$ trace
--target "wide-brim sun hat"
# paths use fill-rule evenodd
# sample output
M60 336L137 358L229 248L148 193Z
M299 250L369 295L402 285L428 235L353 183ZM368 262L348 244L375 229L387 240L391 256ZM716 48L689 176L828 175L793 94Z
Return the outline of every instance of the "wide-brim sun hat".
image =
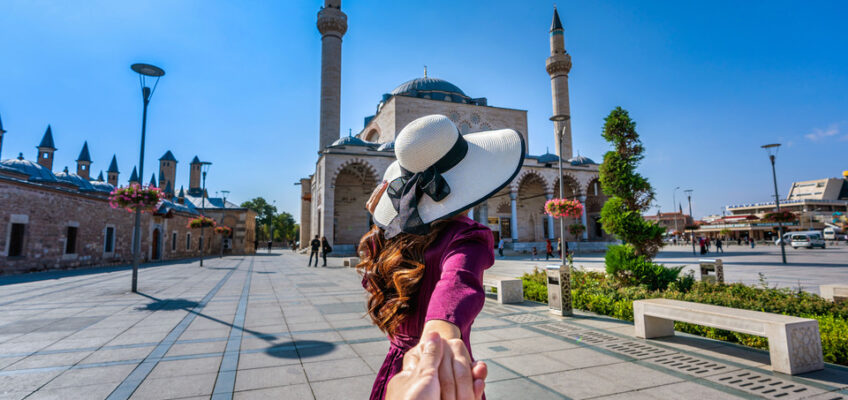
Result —
M462 135L450 119L442 115L430 115L413 120L395 138L395 152L397 160L388 167L383 178L389 185L376 204L373 214L375 223L384 230L385 238L391 238L402 232L421 235L428 233L432 222L451 217L484 201L509 184L519 172L524 160L525 146L523 137L513 129L503 129L479 132Z

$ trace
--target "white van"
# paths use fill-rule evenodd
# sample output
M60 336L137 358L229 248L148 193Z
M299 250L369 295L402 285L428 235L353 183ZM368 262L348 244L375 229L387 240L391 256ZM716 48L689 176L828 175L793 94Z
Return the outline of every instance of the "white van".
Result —
M838 235L842 231L838 229L833 227L827 227L823 229L823 238L826 240L838 240Z
M816 232L800 232L798 233L792 233L789 240L792 247L796 249L799 247L804 247L811 249L815 247L826 248L825 241L820 233Z

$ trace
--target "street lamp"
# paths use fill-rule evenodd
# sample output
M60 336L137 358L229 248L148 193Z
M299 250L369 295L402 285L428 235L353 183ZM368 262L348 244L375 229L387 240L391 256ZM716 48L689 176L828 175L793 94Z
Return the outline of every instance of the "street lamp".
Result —
M202 200L201 211L201 216L205 218L205 207L206 187L205 185L207 173L212 163L210 162L201 162L202 180L202 189L201 196ZM200 267L203 267L203 259L205 242L204 237L204 233L205 223L201 223L200 250Z
M160 68L152 65L140 63L131 65L131 69L139 74L139 81L141 86L143 99L143 112L141 136L139 160L139 183L144 175L143 171L146 130L146 122L147 110L150 99L158 84L159 79L166 73ZM137 292L137 288L138 266L140 254L141 230L141 208L136 208L134 224L133 253L132 282L131 289L133 293ZM152 82L152 88L147 84Z
M226 201L227 195L231 192L228 190L221 190L222 196L222 206L225 210L226 208ZM224 249L224 245L227 241L229 238L224 236L222 233L222 236L220 250L220 258L224 257L223 256ZM234 229L234 226L229 228Z
M572 310L571 295L570 271L566 263L566 252L564 251L565 243L565 233L564 218L560 216L560 244L559 248L561 256L560 277L560 281L562 293L568 295L562 295L562 316L569 316L573 314ZM565 133L565 124L564 123L558 133L559 137L558 161L559 177L559 195L560 199L564 198L563 166L562 159L563 154L562 147L563 137ZM563 123L569 120L571 115L559 114L550 117L550 121Z
M674 214L674 210L677 209L676 196L676 191L680 189L680 187L679 186L674 188L673 193L673 204L672 211ZM675 215L674 219L675 231L675 239L677 236L679 231L677 219Z
M692 212L691 199L691 195L693 191L692 189L687 189L683 191L687 194L689 209L690 217L692 220L694 225L694 218ZM695 239L694 234L694 230L690 228L690 239L691 237L693 255L696 255L694 239Z
M774 144L767 144L760 147L766 150L770 160L773 174L774 194L777 214L780 214L780 207L778 189L776 178L775 163L775 158L781 144L776 143ZM778 226L781 249L782 260L783 264L787 264L785 250L785 241L783 237L784 234L782 222L780 221L780 217L778 217Z

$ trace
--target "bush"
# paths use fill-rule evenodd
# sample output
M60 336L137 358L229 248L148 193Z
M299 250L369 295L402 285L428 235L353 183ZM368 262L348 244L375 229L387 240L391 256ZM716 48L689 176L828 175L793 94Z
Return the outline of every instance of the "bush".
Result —
M609 275L615 277L622 285L645 285L651 290L658 290L665 289L672 283L676 281L683 267L668 268L662 265L653 263L641 256L636 255L634 246L626 245L615 245L609 247L605 256L606 270Z

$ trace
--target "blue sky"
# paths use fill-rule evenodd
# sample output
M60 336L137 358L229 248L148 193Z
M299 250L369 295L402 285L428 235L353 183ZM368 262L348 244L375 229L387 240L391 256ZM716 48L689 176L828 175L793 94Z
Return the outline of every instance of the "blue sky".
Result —
M106 169L113 153L117 155L124 182L137 162L141 112L139 83L128 65L137 62L149 62L167 70L151 102L145 164L146 182L164 151L172 150L179 161L177 185L188 183L188 163L195 154L213 163L207 182L210 192L230 190L230 199L239 202L259 195L277 201L278 208L299 217L299 187L292 184L313 172L317 146L320 70L320 36L314 24L321 1L29 1L5 0L0 18L0 112L6 131L0 158L13 158L21 151L30 160L48 123L52 125L57 147L55 170L73 166L84 140L89 142L95 172ZM848 33L843 26L848 7L844 2L678 2L574 1L557 3L565 28L567 50L573 57L570 91L575 150L600 162L608 146L599 135L605 115L617 105L629 110L648 150L641 170L654 184L663 211L671 210L673 187L692 188L695 217L718 213L723 205L767 200L772 192L770 168L761 144L781 142L777 171L782 197L792 181L840 176L848 148ZM427 64L430 76L449 80L473 97L487 97L490 105L528 110L531 153L540 154L553 145L550 84L544 68L553 3L549 1L473 1L385 2L359 0L342 2L350 24L343 44L341 133L362 129L363 118L374 113L379 97L404 81L421 76Z

